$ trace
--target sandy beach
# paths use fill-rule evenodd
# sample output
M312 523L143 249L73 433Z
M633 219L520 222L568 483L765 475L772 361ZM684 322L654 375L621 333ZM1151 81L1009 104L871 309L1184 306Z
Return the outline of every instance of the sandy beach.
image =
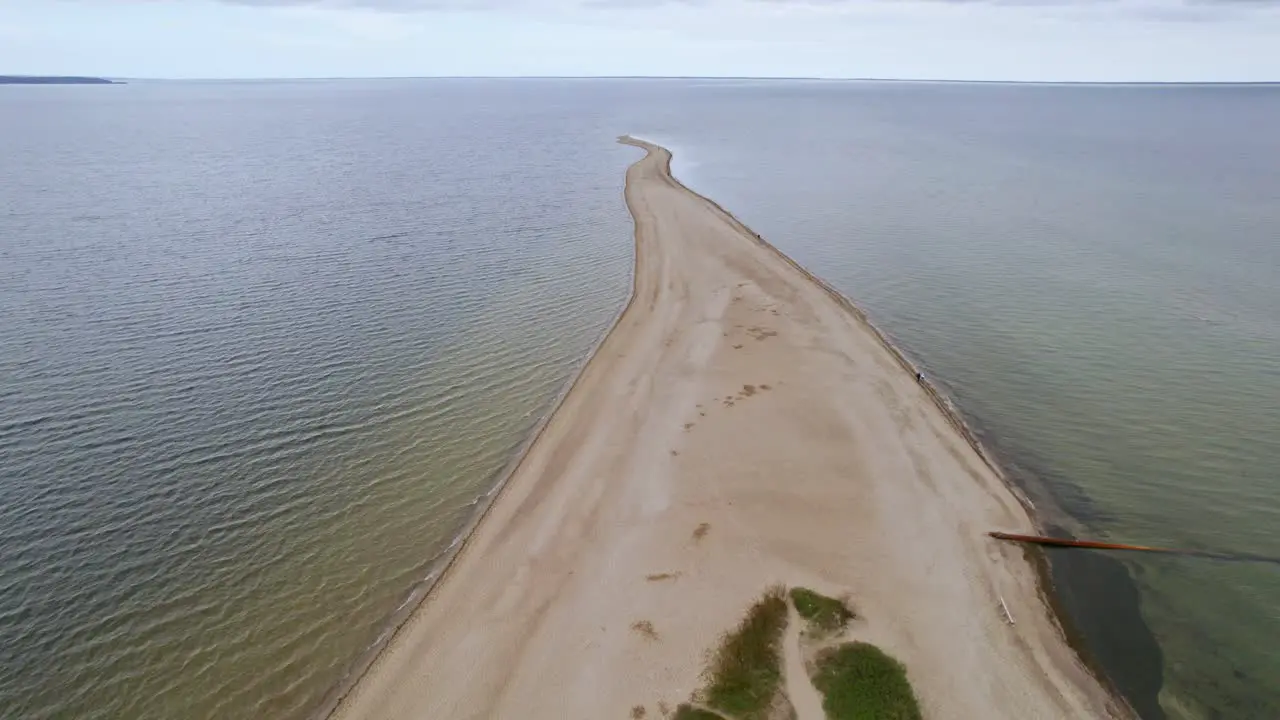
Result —
M1080 662L1043 601L1035 572L1019 547L990 540L986 531L1034 532L1034 523L1021 502L929 392L856 311L714 204L672 178L666 149L631 140L648 153L626 171L626 199L636 223L636 267L632 300L427 598L341 701L333 717L345 719L626 718L640 705L651 718L687 699L698 686L708 652L769 584L804 585L833 596L847 595L856 614L850 636L876 644L904 663L926 718L1100 718L1129 716ZM817 699L798 690L791 699L800 720L821 720Z

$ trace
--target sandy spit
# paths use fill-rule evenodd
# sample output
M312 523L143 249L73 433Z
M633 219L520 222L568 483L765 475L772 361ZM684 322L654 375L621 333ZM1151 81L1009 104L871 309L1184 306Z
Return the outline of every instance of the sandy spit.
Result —
M342 720L629 718L639 705L653 719L696 691L707 653L769 584L784 583L850 597L858 616L850 635L877 644L904 662L928 718L1122 718L1131 713L1099 684L1068 645L1039 591L1036 574L1017 547L989 540L986 530L1034 531L1025 506L900 358L853 307L713 203L672 178L668 150L627 138L647 153L626 172L626 199L636 223L636 267L632 300L427 597L339 703L333 716ZM799 703L800 720L815 714L810 703Z

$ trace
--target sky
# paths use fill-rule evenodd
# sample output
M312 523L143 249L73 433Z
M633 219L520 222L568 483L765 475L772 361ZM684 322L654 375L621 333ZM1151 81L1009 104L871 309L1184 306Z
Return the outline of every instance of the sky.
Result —
M0 0L0 74L82 74L129 78L271 78L445 76L721 76L1048 81L1280 81L1280 0Z

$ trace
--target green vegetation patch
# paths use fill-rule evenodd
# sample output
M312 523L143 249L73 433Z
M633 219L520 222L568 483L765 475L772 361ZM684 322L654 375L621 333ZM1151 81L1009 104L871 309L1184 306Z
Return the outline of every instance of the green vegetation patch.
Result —
M844 601L825 596L803 587L797 587L790 590L790 597L799 615L815 627L825 631L832 632L842 630L855 616Z
M917 701L902 664L873 645L853 641L825 651L817 659L814 684L824 695L823 707L829 720L922 720Z
M782 677L782 641L787 621L788 610L783 586L773 586L750 608L738 627L724 636L712 657L707 673L708 683L702 694L703 704L740 720L763 720L767 718L773 702L781 687Z
M715 713L699 708L694 707L688 704L682 704L677 707L672 720L724 720L721 716Z

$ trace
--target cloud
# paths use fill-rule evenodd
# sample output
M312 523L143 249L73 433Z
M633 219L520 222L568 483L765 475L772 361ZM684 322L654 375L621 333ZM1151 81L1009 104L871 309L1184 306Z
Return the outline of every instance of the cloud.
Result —
M1126 15L1142 20L1161 22L1198 23L1227 21L1262 13L1268 13L1280 9L1280 0L1130 0L1120 5Z
M400 22L431 15L504 15L509 19L589 26L619 22L619 18L670 25L711 24L712 28L747 26L762 18L771 23L813 27L815 23L841 26L895 23L906 25L956 21L986 22L990 27L1006 22L1061 22L1096 26L1131 20L1144 26L1240 23L1248 24L1265 15L1280 14L1280 0L212 0L218 4L301 15L362 16L373 19L347 30L349 35L396 39L397 29L379 27L376 18L395 18Z
M360 9L402 13L432 10L444 8L477 10L516 6L529 7L555 5L563 7L566 3L546 0L219 0L228 4L256 7L313 7L331 9ZM991 5L1002 6L1034 6L1055 5L1078 6L1125 4L1125 0L914 0L919 3ZM1162 0L1153 4L1165 6L1218 6L1255 7L1280 6L1280 0ZM573 4L626 7L644 5L683 4L703 5L707 0L582 0ZM902 0L744 0L748 2L767 2L781 4L855 4L902 3Z
M447 8L488 9L497 7L553 5L564 6L564 2L541 0L219 0L228 4L259 7L315 7L331 9L362 9L401 13ZM1073 6L1120 5L1135 4L1127 0L913 0L920 4L957 4L1011 6ZM1280 7L1280 0L1155 0L1136 4L1172 8L1187 7L1200 8L1225 7L1248 8ZM707 4L705 0L582 0L576 4L632 6L640 5L685 4ZM768 2L780 4L875 4L882 3L909 4L912 0L820 0L744 0L748 2Z
M521 0L222 0L224 3L243 6L273 8L314 8L340 10L373 10L391 13L410 13L437 10L485 10L527 4Z

